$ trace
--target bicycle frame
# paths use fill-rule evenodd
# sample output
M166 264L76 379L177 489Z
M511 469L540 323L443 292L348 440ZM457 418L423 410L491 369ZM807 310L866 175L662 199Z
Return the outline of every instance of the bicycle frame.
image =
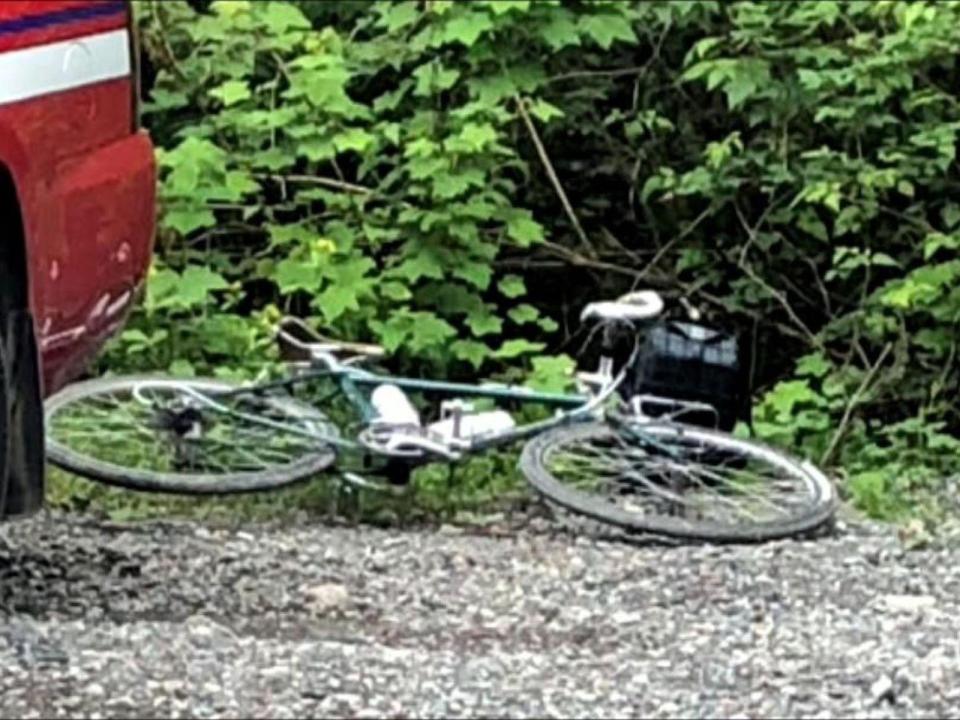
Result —
M578 394L539 392L522 386L500 385L475 385L378 374L358 367L349 361L341 362L332 353L320 353L313 357L307 370L293 377L227 391L209 398L190 391L198 401L210 408L232 415L241 415L249 421L317 439L341 447L356 448L360 443L318 435L292 425L238 412L219 405L215 399L248 394L261 394L272 389L287 388L322 379L332 379L359 415L364 425L368 428L378 417L375 409L362 390L384 384L391 384L403 390L448 398L484 398L527 405L537 404L558 409L554 417L482 436L462 439L457 444L455 456L479 452L524 440L561 425L597 419L600 405L623 383L640 347L635 345L634 351L617 376L610 378L596 394ZM410 465L432 460L425 452L423 458L409 458Z
M478 385L385 375L342 364L330 356L320 360L330 365L326 368L308 371L296 378L282 381L283 384L308 382L318 379L332 379L360 416L366 426L377 419L377 412L362 390L384 384L393 385L406 392L415 392L442 398L487 399L531 405L541 405L559 410L554 417L481 437L464 439L462 451L466 453L479 452L523 440L562 424L586 420L593 418L598 395L541 392L520 386L502 385Z

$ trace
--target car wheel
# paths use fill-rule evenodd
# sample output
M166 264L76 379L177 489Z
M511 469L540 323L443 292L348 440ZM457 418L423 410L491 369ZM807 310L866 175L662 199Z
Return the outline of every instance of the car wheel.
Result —
M3 376L5 400L0 405L0 411L5 417L6 430L0 444L4 445L6 489L0 511L4 516L13 517L31 514L42 508L44 492L44 431L42 398L39 369L39 356L32 317L27 310L12 310L0 319L0 343L3 347L1 355L5 358Z
M9 461L11 442L11 438L9 430L10 413L9 392L8 372L6 350L5 344L0 343L0 519L4 514L9 476Z

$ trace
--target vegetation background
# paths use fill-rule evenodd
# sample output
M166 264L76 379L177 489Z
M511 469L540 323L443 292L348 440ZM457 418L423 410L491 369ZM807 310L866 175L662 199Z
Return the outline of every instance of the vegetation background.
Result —
M956 155L960 116L960 3L825 0L772 2L476 0L201 2L139 0L146 122L159 149L162 223L146 302L102 359L102 368L252 377L275 357L269 330L281 312L297 313L338 336L381 343L392 352L391 369L405 373L520 380L545 387L562 387L585 338L575 319L584 302L639 287L655 287L674 303L685 297L713 321L741 332L754 350L755 433L832 468L852 502L873 516L941 524L953 514L952 481L960 470L960 409L957 353L960 312L960 183ZM492 458L468 471L467 494L475 500L500 494L513 483L510 459ZM87 503L109 492L71 481L60 489L63 503ZM441 485L426 483L428 496L445 505Z

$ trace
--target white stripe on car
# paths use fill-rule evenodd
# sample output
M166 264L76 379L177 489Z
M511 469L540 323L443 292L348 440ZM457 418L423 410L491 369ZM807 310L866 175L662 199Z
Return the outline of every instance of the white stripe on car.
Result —
M128 29L120 29L103 33L32 47L0 53L0 105L15 103L49 94L75 89L101 82L131 75L131 62Z

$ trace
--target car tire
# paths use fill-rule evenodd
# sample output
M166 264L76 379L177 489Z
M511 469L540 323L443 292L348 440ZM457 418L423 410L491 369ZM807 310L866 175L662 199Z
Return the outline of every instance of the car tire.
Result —
M5 483L0 483L2 491L0 513L3 517L18 517L33 514L42 507L45 487L44 426L41 384L39 369L39 355L32 316L27 310L12 310L0 319L0 342L3 346L4 370L2 374L5 389L0 395L6 397L0 408L6 419L6 437L0 439L5 449Z
M6 349L5 344L0 343L0 519L4 516L9 477L9 465L11 442L11 435L9 431L10 415L8 372Z

